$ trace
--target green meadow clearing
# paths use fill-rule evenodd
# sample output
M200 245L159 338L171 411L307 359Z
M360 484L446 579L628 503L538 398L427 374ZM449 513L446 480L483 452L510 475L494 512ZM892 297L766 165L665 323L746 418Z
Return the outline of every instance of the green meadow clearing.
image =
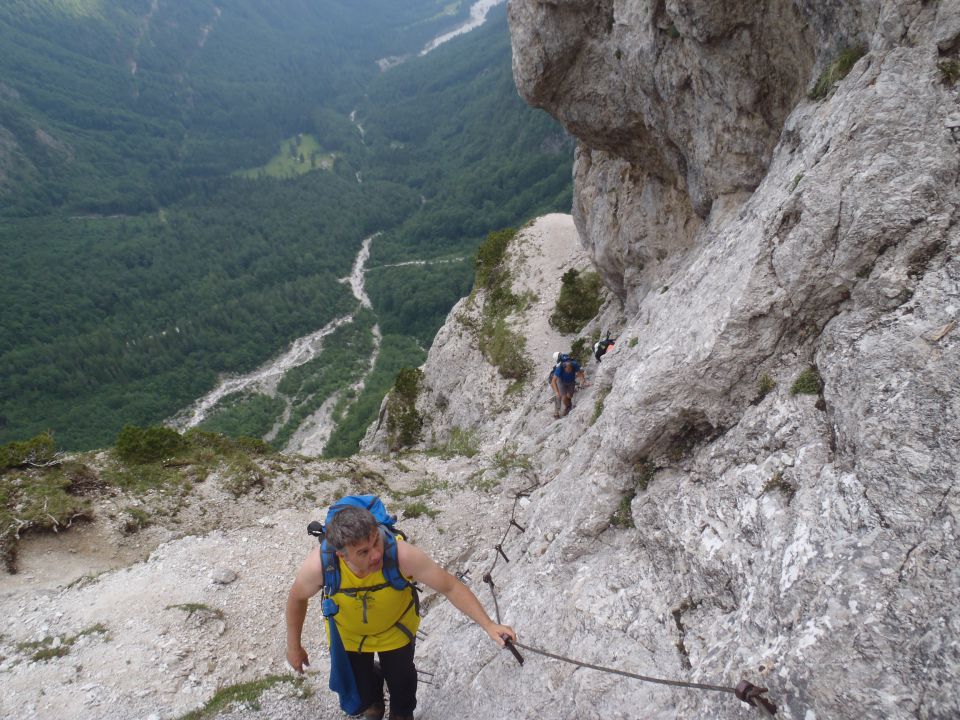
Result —
M290 178L316 170L332 170L336 157L334 153L325 152L319 142L314 136L307 134L300 134L282 142L280 150L266 165L256 168L240 171L235 174L241 177L255 179L263 177L284 178Z

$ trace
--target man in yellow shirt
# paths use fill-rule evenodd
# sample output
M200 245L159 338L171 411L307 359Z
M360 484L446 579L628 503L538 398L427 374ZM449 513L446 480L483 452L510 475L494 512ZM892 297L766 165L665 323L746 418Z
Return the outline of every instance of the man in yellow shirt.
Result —
M412 720L416 702L417 676L414 662L415 636L419 621L419 606L413 585L398 590L385 580L384 571L386 535L370 512L359 507L345 507L332 518L325 530L326 542L335 549L341 578L340 587L325 604L335 599L335 604L323 610L328 620L328 632L335 629L342 641L356 685L363 719L380 720L384 714L383 682L387 684L391 698L390 720ZM396 561L400 572L407 580L421 583L443 594L456 608L483 628L492 640L504 647L506 639L517 640L513 628L492 621L473 592L419 549L396 538ZM289 593L286 607L287 661L299 674L310 661L302 644L302 631L309 599L325 588L322 551L318 546L309 554L298 572ZM374 665L374 654L379 655L380 670Z

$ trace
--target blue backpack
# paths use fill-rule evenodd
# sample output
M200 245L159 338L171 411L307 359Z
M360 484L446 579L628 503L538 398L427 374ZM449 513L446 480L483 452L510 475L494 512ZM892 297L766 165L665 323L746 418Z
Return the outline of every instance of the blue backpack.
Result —
M384 540L384 551L382 571L387 584L397 590L402 590L413 585L402 574L398 566L397 539L404 539L404 534L395 526L396 516L389 514L380 498L374 495L350 495L342 498L329 508L324 525L315 520L308 527L308 533L318 538L321 544L321 555L324 579L324 595L327 599L341 590L341 574L336 549L329 545L325 538L326 527L340 510L349 507L356 507L368 510L374 517L377 522Z
M550 385L552 377L555 373L556 369L562 365L565 362L573 359L571 355L557 351L554 355L554 365L548 374L547 379L547 384Z

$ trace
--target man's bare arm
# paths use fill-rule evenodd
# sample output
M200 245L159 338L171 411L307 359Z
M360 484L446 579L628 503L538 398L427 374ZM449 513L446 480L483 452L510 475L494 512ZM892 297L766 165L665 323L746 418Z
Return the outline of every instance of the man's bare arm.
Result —
M427 555L416 547L402 541L398 541L398 563L403 574L441 593L461 612L479 625L494 641L503 646L507 637L516 642L516 634L511 627L494 622L488 615L479 600L471 590L451 574L442 568Z
M298 572L288 595L285 612L287 647L286 651L287 661L294 670L300 673L309 665L309 658L302 645L302 635L309 599L318 593L323 586L323 574L319 554L319 548L315 548L308 556Z

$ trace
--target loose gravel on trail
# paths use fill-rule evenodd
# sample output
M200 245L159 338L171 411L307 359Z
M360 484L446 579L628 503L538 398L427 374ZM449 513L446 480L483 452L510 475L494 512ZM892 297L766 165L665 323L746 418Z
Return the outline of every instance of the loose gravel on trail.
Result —
M332 500L349 491L367 490L381 494L415 542L451 568L480 545L488 545L499 528L497 499L470 488L478 467L470 459L414 456L395 461L372 456L337 464L291 458L284 473L273 478L264 491L237 500L216 489L215 480L208 480L174 522L159 523L138 535L124 536L106 516L112 499L104 499L96 523L55 536L27 539L21 551L21 573L0 578L0 716L15 718L138 718L157 720L175 719L206 705L221 689L274 676L296 677L285 663L284 603L293 576L315 540L304 532L309 521L320 517ZM335 695L327 689L328 658L318 609L312 605L303 637L312 664L302 683L281 681L264 689L255 705L233 702L219 711L219 717L271 719L341 716ZM403 518L405 508L422 502L435 517ZM428 595L423 630L430 632ZM429 670L430 657L419 657L419 664ZM442 691L425 685L423 693Z

